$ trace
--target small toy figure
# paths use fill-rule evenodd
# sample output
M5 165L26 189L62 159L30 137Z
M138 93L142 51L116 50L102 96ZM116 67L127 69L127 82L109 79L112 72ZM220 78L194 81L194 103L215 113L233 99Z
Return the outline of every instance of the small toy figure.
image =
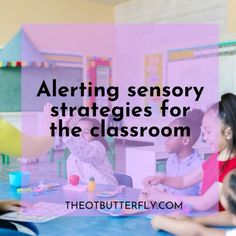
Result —
M88 184L88 190L89 192L93 192L94 191L96 187L96 183L94 177L90 177Z

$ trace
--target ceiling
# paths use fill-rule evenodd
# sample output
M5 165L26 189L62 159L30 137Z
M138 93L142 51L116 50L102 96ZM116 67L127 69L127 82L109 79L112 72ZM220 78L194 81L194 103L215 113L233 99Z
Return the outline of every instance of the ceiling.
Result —
M92 2L107 4L114 5L115 5L130 1L131 0L86 0Z

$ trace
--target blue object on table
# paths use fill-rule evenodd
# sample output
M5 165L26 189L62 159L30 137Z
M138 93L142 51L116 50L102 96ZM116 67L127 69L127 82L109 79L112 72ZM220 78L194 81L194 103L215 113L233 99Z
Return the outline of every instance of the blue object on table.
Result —
M113 207L114 208L109 209L111 208L107 209L109 208L100 209L98 210L99 212L113 216L122 216L123 214L122 215L122 210L121 208L117 208Z
M16 171L14 172L10 172L9 175L9 181L11 186L16 187L23 187L28 185L30 181L30 173L28 172Z
M132 178L128 175L120 173L114 173L114 175L119 185L126 185L124 186L132 188L133 186Z
M3 236L28 236L30 235L19 231L5 228L0 228L0 235ZM23 226L29 229L35 233L37 235L39 235L39 232L37 228L33 223L23 222L17 222L11 221L13 222Z
M114 191L101 191L103 192L99 192L97 195L97 197L102 198L108 198L115 197L118 193Z

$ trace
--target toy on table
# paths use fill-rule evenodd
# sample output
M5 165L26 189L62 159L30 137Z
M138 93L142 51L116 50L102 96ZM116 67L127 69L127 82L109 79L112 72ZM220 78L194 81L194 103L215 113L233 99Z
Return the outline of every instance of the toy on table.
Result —
M33 188L18 188L17 191L17 193L28 193L32 192Z
M68 191L70 191L83 192L87 190L87 186L85 185L78 184L80 183L80 177L78 175L74 174L70 176L69 177L68 182L70 183L68 184L63 186L63 190Z
M33 187L25 188L19 188L17 189L17 193L44 193L42 192L57 190L60 186L60 184L56 183L52 183L44 184L42 183L38 185Z
M29 222L40 223L44 223L57 218L68 214L76 210L74 209L67 209L66 205L65 204L61 204L45 202L39 202L30 207L25 209L24 211L12 212L7 213L0 216L0 219L12 221Z
M107 201L107 203L111 203L111 205L113 201L114 202L114 206L110 208L99 208L97 209L100 213L107 214L111 216L127 216L131 215L140 214L145 212L149 210L141 206L138 208L137 209L135 208L128 209L124 208L121 207L121 203L120 205L119 202L121 200L110 200L112 201ZM118 203L116 206L115 203Z
M74 174L74 175L69 176L69 183L74 186L77 186L79 184L80 178L79 176Z
M117 194L121 194L125 192L125 186L123 185L118 186L114 191L102 191L97 194L98 197L103 198L110 198L116 196Z
M74 186L70 184L66 184L68 185L64 185L63 188L64 191L68 191L79 192L83 192L87 191L87 185L83 185L81 184Z
M90 177L88 184L88 191L91 192L95 191L96 187L96 183L94 177Z
M103 192L99 192L97 195L98 197L103 198L108 198L113 197L117 195L117 192L113 191L101 191Z
M24 187L28 185L29 185L30 181L30 174L29 172L19 171L12 171L14 172L9 172L9 182L11 186L16 187Z

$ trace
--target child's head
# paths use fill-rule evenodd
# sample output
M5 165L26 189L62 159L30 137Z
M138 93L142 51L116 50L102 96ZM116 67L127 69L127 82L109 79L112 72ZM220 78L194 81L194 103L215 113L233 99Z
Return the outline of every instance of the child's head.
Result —
M104 145L107 150L108 146L108 145L104 138L100 137L102 136L96 137L92 136L90 130L91 132L91 128L96 127L98 127L99 132L101 129L101 125L99 121L97 119L93 118L81 118L78 122L77 124L81 129L82 130L80 134L82 138L83 138L89 142L93 140L95 140L99 141Z
M201 110L197 109L193 109L193 110L187 113L187 116L175 119L170 125L171 128L177 127L181 126L190 128L190 137L176 137L172 136L168 138L167 139L165 143L166 147L168 153L177 153L185 148L192 148L193 146L197 141L200 135L201 131L201 127L202 119L204 114Z
M223 185L220 197L220 201L223 207L228 211L234 216L234 223L236 226L236 170L234 170L230 172L224 179Z
M95 119L85 118L81 118L78 122L77 124L81 129L82 130L80 134L81 137L88 141L92 141L95 137L92 136L90 132L91 128L98 125L100 126L100 123Z
M210 147L215 151L221 151L227 148L230 154L235 153L236 147L236 96L230 92L226 94L222 95L220 102L215 104L208 109L204 116L202 125L204 138Z

